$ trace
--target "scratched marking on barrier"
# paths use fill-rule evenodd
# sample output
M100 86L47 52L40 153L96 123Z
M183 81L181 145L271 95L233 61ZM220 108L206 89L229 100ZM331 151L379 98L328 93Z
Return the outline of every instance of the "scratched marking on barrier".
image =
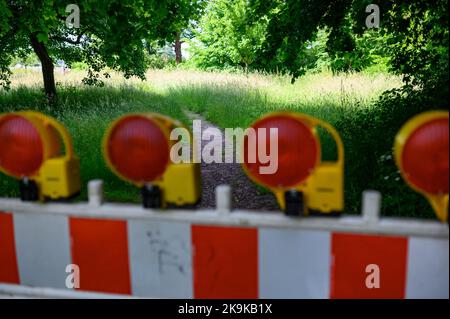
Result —
M190 224L185 224L161 222L130 221L128 225L130 257L133 292L138 295L165 297L170 298L188 298L192 297L192 278L191 241Z
M181 275L186 276L186 261L185 257L189 255L189 249L187 246L185 241L178 235L168 237L164 237L157 225L152 225L150 229L146 233L150 247L150 253L154 253L157 257L158 269L159 274L169 273L172 271L178 271Z

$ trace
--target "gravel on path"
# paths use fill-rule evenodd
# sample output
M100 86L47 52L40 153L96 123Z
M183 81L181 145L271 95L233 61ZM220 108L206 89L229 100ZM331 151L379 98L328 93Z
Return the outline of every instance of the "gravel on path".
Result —
M266 193L261 191L247 176L243 170L240 163L205 163L203 160L201 164L202 178L202 198L197 208L215 208L215 189L217 185L227 184L231 186L232 190L232 201L233 209L244 209L279 210L275 197L272 193ZM192 120L201 120L202 128L202 132L209 128L218 128L222 133L222 145L225 145L224 134L218 127L210 123L197 114L185 110L186 116ZM209 141L202 141L202 149Z

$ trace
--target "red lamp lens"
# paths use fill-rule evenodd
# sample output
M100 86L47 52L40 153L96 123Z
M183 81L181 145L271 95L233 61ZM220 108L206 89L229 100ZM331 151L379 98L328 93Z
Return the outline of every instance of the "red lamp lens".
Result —
M410 182L423 191L433 194L448 194L449 188L449 119L436 119L422 125L413 132L405 143L402 155L402 164L405 175Z
M108 142L107 149L110 161L119 173L128 179L135 182L149 182L155 180L163 174L169 161L169 145L166 137L160 127L150 119L140 116L130 116L123 119L116 124L111 133Z
M5 171L14 176L19 178L34 175L39 169L43 161L43 144L39 133L32 123L25 118L17 115L7 115L0 120L0 165Z
M299 120L288 115L276 115L259 120L251 127L255 130L256 136L256 163L249 162L249 144L250 139L246 136L244 142L244 164L251 175L256 179L266 185L273 187L291 187L296 185L305 180L311 173L317 164L320 152L320 148L314 135L310 127ZM278 170L273 174L261 174L260 168L268 166L268 163L261 163L258 152L260 146L263 141L259 141L258 129L265 128L266 154L269 154L270 146L270 128L278 128L278 134ZM255 148L250 147L250 151Z

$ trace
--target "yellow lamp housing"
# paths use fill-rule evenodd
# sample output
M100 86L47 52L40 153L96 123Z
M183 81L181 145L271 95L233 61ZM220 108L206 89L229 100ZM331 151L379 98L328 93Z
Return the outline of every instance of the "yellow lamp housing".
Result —
M399 131L396 136L394 146L394 156L397 165L405 182L415 191L422 194L429 202L438 218L442 222L448 222L449 196L448 187L449 189L449 113L445 111L428 111L415 116L406 122Z
M23 111L4 114L0 116L0 134L3 140L2 151L0 151L0 171L20 180L20 193L22 201L67 200L79 194L81 188L79 160L74 152L71 138L66 128L53 118L34 111ZM14 157L16 162L11 162Z
M170 139L171 133L174 129L183 129L191 146L192 144L192 134L178 121L157 113L139 113L135 114L128 114L118 118L110 125L103 139L103 155L108 166L119 178L132 183L141 189L142 200L144 208L189 207L193 207L201 200L201 174L200 165L197 161L174 163L170 157L171 149L177 141Z
M304 170L304 176L291 183L283 182L282 179L270 181L262 179L249 165L244 159L242 166L247 175L255 182L267 188L273 192L281 209L288 215L293 216L305 215L339 216L344 209L344 150L342 141L337 131L329 124L323 121L304 114L293 112L274 112L265 115L256 121L252 126L255 130L262 127L269 128L278 128L279 159L279 165L278 169L287 171L289 175L296 175L300 176L298 170ZM337 161L321 161L321 147L316 127L323 127L335 141L337 148ZM312 164L308 167L304 165L305 160ZM303 127L303 131L299 130L296 134L296 127ZM283 163L282 158L292 157ZM296 155L289 154L300 152ZM244 157L246 151L244 146Z

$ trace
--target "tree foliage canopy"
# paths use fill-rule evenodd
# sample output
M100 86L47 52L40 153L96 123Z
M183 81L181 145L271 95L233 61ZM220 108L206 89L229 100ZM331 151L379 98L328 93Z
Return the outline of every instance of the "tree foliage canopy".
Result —
M371 0L232 0L211 0L200 22L196 39L198 42L193 44L193 54L196 64L201 67L218 67L250 65L254 69L289 73L295 79L317 64L318 59L326 57L328 66L334 71L359 71L383 57L389 66L391 71L404 77L405 88L424 87L433 88L446 86L448 82L448 0L426 1L391 0L375 2ZM380 16L379 28L369 29L366 24L366 19L372 12L366 12L366 7L370 4L378 4Z
M67 28L66 21L68 14L65 9L72 1L64 0L0 0L0 83L7 86L10 72L8 67L12 59L19 55L25 55L33 49L40 59L43 66L44 80L48 94L54 94L53 66L53 62L56 58L64 60L68 65L76 61L86 62L90 68L87 83L98 82L98 72L107 67L123 72L125 77L136 76L143 78L146 70L144 55L144 41L172 41L179 30L188 24L190 17L199 7L201 0L83 0L77 1L80 11L80 28Z
M319 28L326 27L331 31L327 42L328 53L339 57L355 51L355 36L360 35L367 30L366 21L367 13L365 9L367 5L375 3L371 0L304 0L300 1L294 0L277 1L251 0L253 16L253 22L264 18L269 20L268 31L264 45L260 51L262 66L270 69L274 62L281 57L281 65L285 68L295 77L299 76L304 70L301 63L305 50L300 44L315 37ZM404 0L389 0L376 3L380 9L380 35L387 38L385 48L391 57L390 64L392 71L403 75L407 85L415 85L433 87L448 83L448 0L429 1L423 0L410 1Z
M89 66L88 77L83 81L88 84L100 83L99 73L106 67L123 72L125 77L136 76L143 78L149 60L144 57L145 48L150 44L171 42L196 20L194 38L191 42L193 60L196 66L222 68L239 66L246 70L253 69L291 74L294 79L326 60L325 64L335 72L361 70L380 58L386 59L391 71L404 77L405 87L411 90L422 88L448 92L448 0L425 1L389 0L376 3L380 10L380 28L368 30L366 23L366 7L374 0L160 0L81 0L77 2L80 10L80 28L67 28L66 23L68 0L0 0L0 85L9 86L9 65L14 58L26 56L29 52L34 51L42 63L45 88L48 94L54 94L53 64L56 59L63 59L69 66L74 62L84 62Z
M200 20L197 30L194 35L196 41L193 45L193 57L194 61L198 66L206 68L219 66L223 67L239 65L243 67L247 70L249 65L258 59L257 54L264 42L267 24L264 20L253 24L248 23L251 14L250 9L246 0L237 0L233 1L225 0L215 0L209 2L206 8L205 13Z

